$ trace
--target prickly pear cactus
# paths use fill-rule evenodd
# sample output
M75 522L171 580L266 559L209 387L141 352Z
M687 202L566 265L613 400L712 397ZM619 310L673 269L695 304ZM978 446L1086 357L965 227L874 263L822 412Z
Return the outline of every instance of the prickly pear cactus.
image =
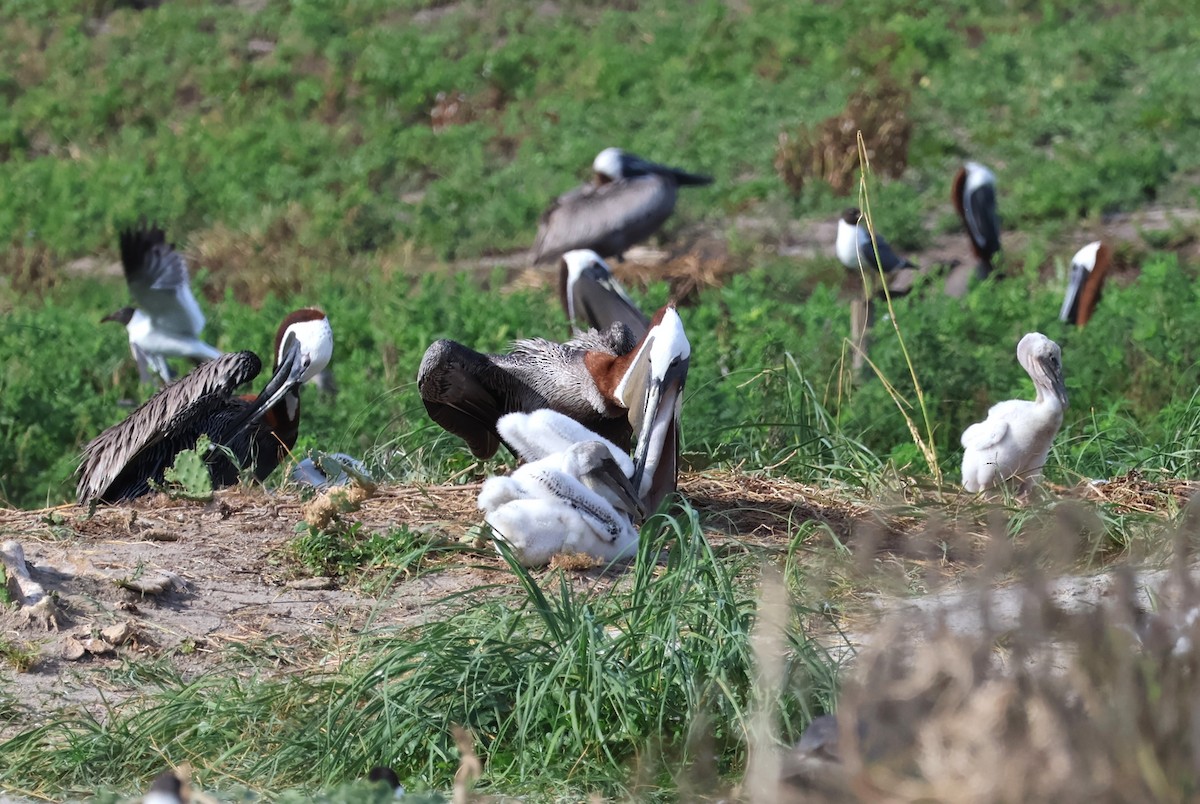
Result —
M211 451L211 445L207 436L201 436L194 449L181 451L176 457L174 464L164 472L164 478L168 484L168 492L172 497L185 499L205 501L212 499L213 488L211 476L204 457Z

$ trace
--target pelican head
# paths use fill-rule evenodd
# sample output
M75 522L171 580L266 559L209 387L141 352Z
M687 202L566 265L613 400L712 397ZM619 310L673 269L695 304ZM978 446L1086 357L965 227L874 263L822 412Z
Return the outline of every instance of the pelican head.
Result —
M1060 309L1060 321L1082 326L1088 321L1100 296L1100 291L1111 261L1111 250L1101 241L1095 241L1086 245L1077 252L1072 259L1063 305Z
M1064 408L1068 406L1068 397L1064 381L1061 350L1057 344L1041 333L1033 332L1025 335L1018 344L1017 351L1018 361L1031 377L1037 390L1037 399L1040 403L1047 394L1052 394Z
M972 161L968 161L963 165L966 172L966 190L969 191L986 184L990 184L994 185L996 181L994 173L988 168L979 162Z
M678 469L678 442L683 391L690 359L690 345L675 306L668 305L657 312L645 337L639 345L615 389L614 395L628 411L628 419L638 437L634 453L634 471L631 481L641 496L647 510L652 512L675 489Z
M592 167L598 182L603 183L615 181L626 177L625 170L626 154L621 148L610 147L603 150L595 157Z
M287 414L289 420L295 419L298 409L298 389L300 385L317 375L327 366L332 355L333 341L332 330L325 314L314 308L305 308L291 312L282 322L277 332L275 349L276 363L274 374L258 398L256 409L269 409L287 396L289 400Z
M569 321L579 331L590 329L606 330L616 321L624 322L629 327L635 338L641 338L648 326L648 321L613 275L607 263L595 251L583 249L566 252L560 260L560 277L559 286L560 298Z
M276 367L285 364L285 352L291 335L294 339L299 358L298 366L301 372L298 382L307 382L315 377L326 368L332 356L333 342L332 329L324 312L314 308L304 308L291 312L282 322L277 332L275 343Z

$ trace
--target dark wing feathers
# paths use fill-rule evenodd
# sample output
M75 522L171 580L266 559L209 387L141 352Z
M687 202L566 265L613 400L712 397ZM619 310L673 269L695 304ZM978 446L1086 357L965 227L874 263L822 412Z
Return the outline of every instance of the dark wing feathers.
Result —
M978 250L980 257L989 257L1000 251L1000 223L998 218L994 186L985 184L972 191L964 206L964 215L971 238Z
M676 188L672 181L657 175L648 175L609 183L585 192L572 193L562 197L543 215L534 249L534 263L551 262L567 251L575 249L593 249L603 258L619 254L631 245L644 239L658 229L674 209Z
M84 448L78 471L77 499L82 504L92 501L137 496L123 491L135 487L145 488L146 478L160 476L165 466L179 450L189 448L204 430L204 426L219 433L220 415L231 406L233 390L257 376L261 370L261 360L252 352L245 351L223 355L197 367L178 381L162 389L122 421L105 430Z

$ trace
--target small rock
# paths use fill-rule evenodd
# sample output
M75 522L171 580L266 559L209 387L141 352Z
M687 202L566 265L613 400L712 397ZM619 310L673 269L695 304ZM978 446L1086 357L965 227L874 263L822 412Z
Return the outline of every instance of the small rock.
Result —
M69 661L75 661L80 659L86 654L86 650L82 642L72 636L68 636L63 640L61 654L63 658Z
M105 641L114 646L119 646L130 640L134 636L135 631L131 623L127 621L126 622L118 623L101 630L101 635Z

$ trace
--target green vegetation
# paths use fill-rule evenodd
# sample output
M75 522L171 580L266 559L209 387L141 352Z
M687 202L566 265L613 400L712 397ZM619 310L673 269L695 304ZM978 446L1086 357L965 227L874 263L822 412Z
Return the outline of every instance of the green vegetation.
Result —
M870 185L875 223L903 251L960 228L947 203L950 175L964 157L995 168L1006 232L1005 275L951 300L931 280L894 306L932 424L931 448L948 490L956 488L959 434L995 401L1032 394L1013 352L1022 333L1037 329L1062 344L1071 406L1045 472L1052 483L1124 475L1195 477L1200 450L1198 267L1175 252L1196 242L1194 221L1117 246L1119 272L1085 330L1056 322L1067 260L1102 215L1154 202L1195 205L1200 119L1200 11L1191 0L1150 0L1134 8L1059 0L813 3L772 0L634 3L380 0L335 4L183 1L140 10L121 0L5 2L0 11L0 503L31 508L71 500L79 448L151 392L138 386L124 331L98 319L128 302L115 262L117 228L141 218L160 222L189 255L213 345L266 353L279 320L294 307L319 303L334 324L337 400L306 391L298 457L313 449L362 456L380 481L439 482L477 479L491 470L428 419L413 382L424 348L440 336L496 352L518 337L566 335L552 291L514 282L492 257L529 246L545 203L580 179L597 150L609 144L716 176L713 188L686 193L663 241L684 244L699 231L727 243L729 276L681 302L694 347L684 410L685 461L694 469L732 466L873 498L880 489L934 485L905 417L922 421L908 364L890 320L877 321L870 353L882 376L851 380L844 270L832 260L777 257L787 220L823 221L859 200L812 179L788 186L774 165L779 136L843 115L851 95L888 98L912 125L901 163L875 168L895 179ZM754 665L749 647L761 553L716 554L687 506L647 525L638 562L612 589L511 567L521 591L473 588L409 631L368 635L335 669L285 675L235 658L227 672L181 677L165 663L136 674L145 695L97 714L65 709L32 722L0 678L0 787L51 797L139 787L169 760L194 762L206 787L326 790L384 761L444 792L457 765L450 724L473 728L492 790L544 799L602 793L666 799L679 792L671 774L690 765L711 773L716 790L746 766ZM785 689L773 714L787 739L836 697L836 664L805 637L799 621L830 598L872 594L845 566L858 558L820 522L797 523L781 563L791 595ZM408 526L370 533L349 517L330 526L301 526L288 554L305 570L388 587L385 578L432 571L466 547ZM1163 523L1115 501L1089 507L1011 506L995 534L1067 529L1088 566L1122 553L1162 555ZM672 297L666 282L648 280L629 289L647 310ZM934 542L927 554L948 563L957 546ZM900 586L922 588L916 568L901 567ZM4 642L0 658L16 667L22 645ZM989 516L962 502L945 516Z
M26 732L0 744L7 763L0 770L0 785L16 789L90 791L97 784L133 786L167 753L174 763L189 761L229 781L251 779L266 789L321 786L329 780L361 778L372 764L393 764L437 789L449 787L458 764L450 736L452 723L470 727L488 757L488 783L498 790L524 789L541 796L568 790L620 791L628 785L632 762L669 790L670 772L684 762L716 763L723 772L744 762L747 703L753 673L749 639L756 592L737 579L748 574L755 561L717 556L700 532L694 512L685 509L678 519L659 517L646 527L638 561L626 586L605 591L576 588L568 577L535 579L514 560L508 563L520 582L514 595L476 590L458 604L446 600L446 615L419 627L364 636L357 654L334 675L310 670L277 680L225 672L190 681L162 672L142 680L152 692L99 718L75 715ZM835 669L820 649L795 630L781 716L793 737L814 713L829 709L835 689ZM662 567L654 559L665 549L671 557Z

